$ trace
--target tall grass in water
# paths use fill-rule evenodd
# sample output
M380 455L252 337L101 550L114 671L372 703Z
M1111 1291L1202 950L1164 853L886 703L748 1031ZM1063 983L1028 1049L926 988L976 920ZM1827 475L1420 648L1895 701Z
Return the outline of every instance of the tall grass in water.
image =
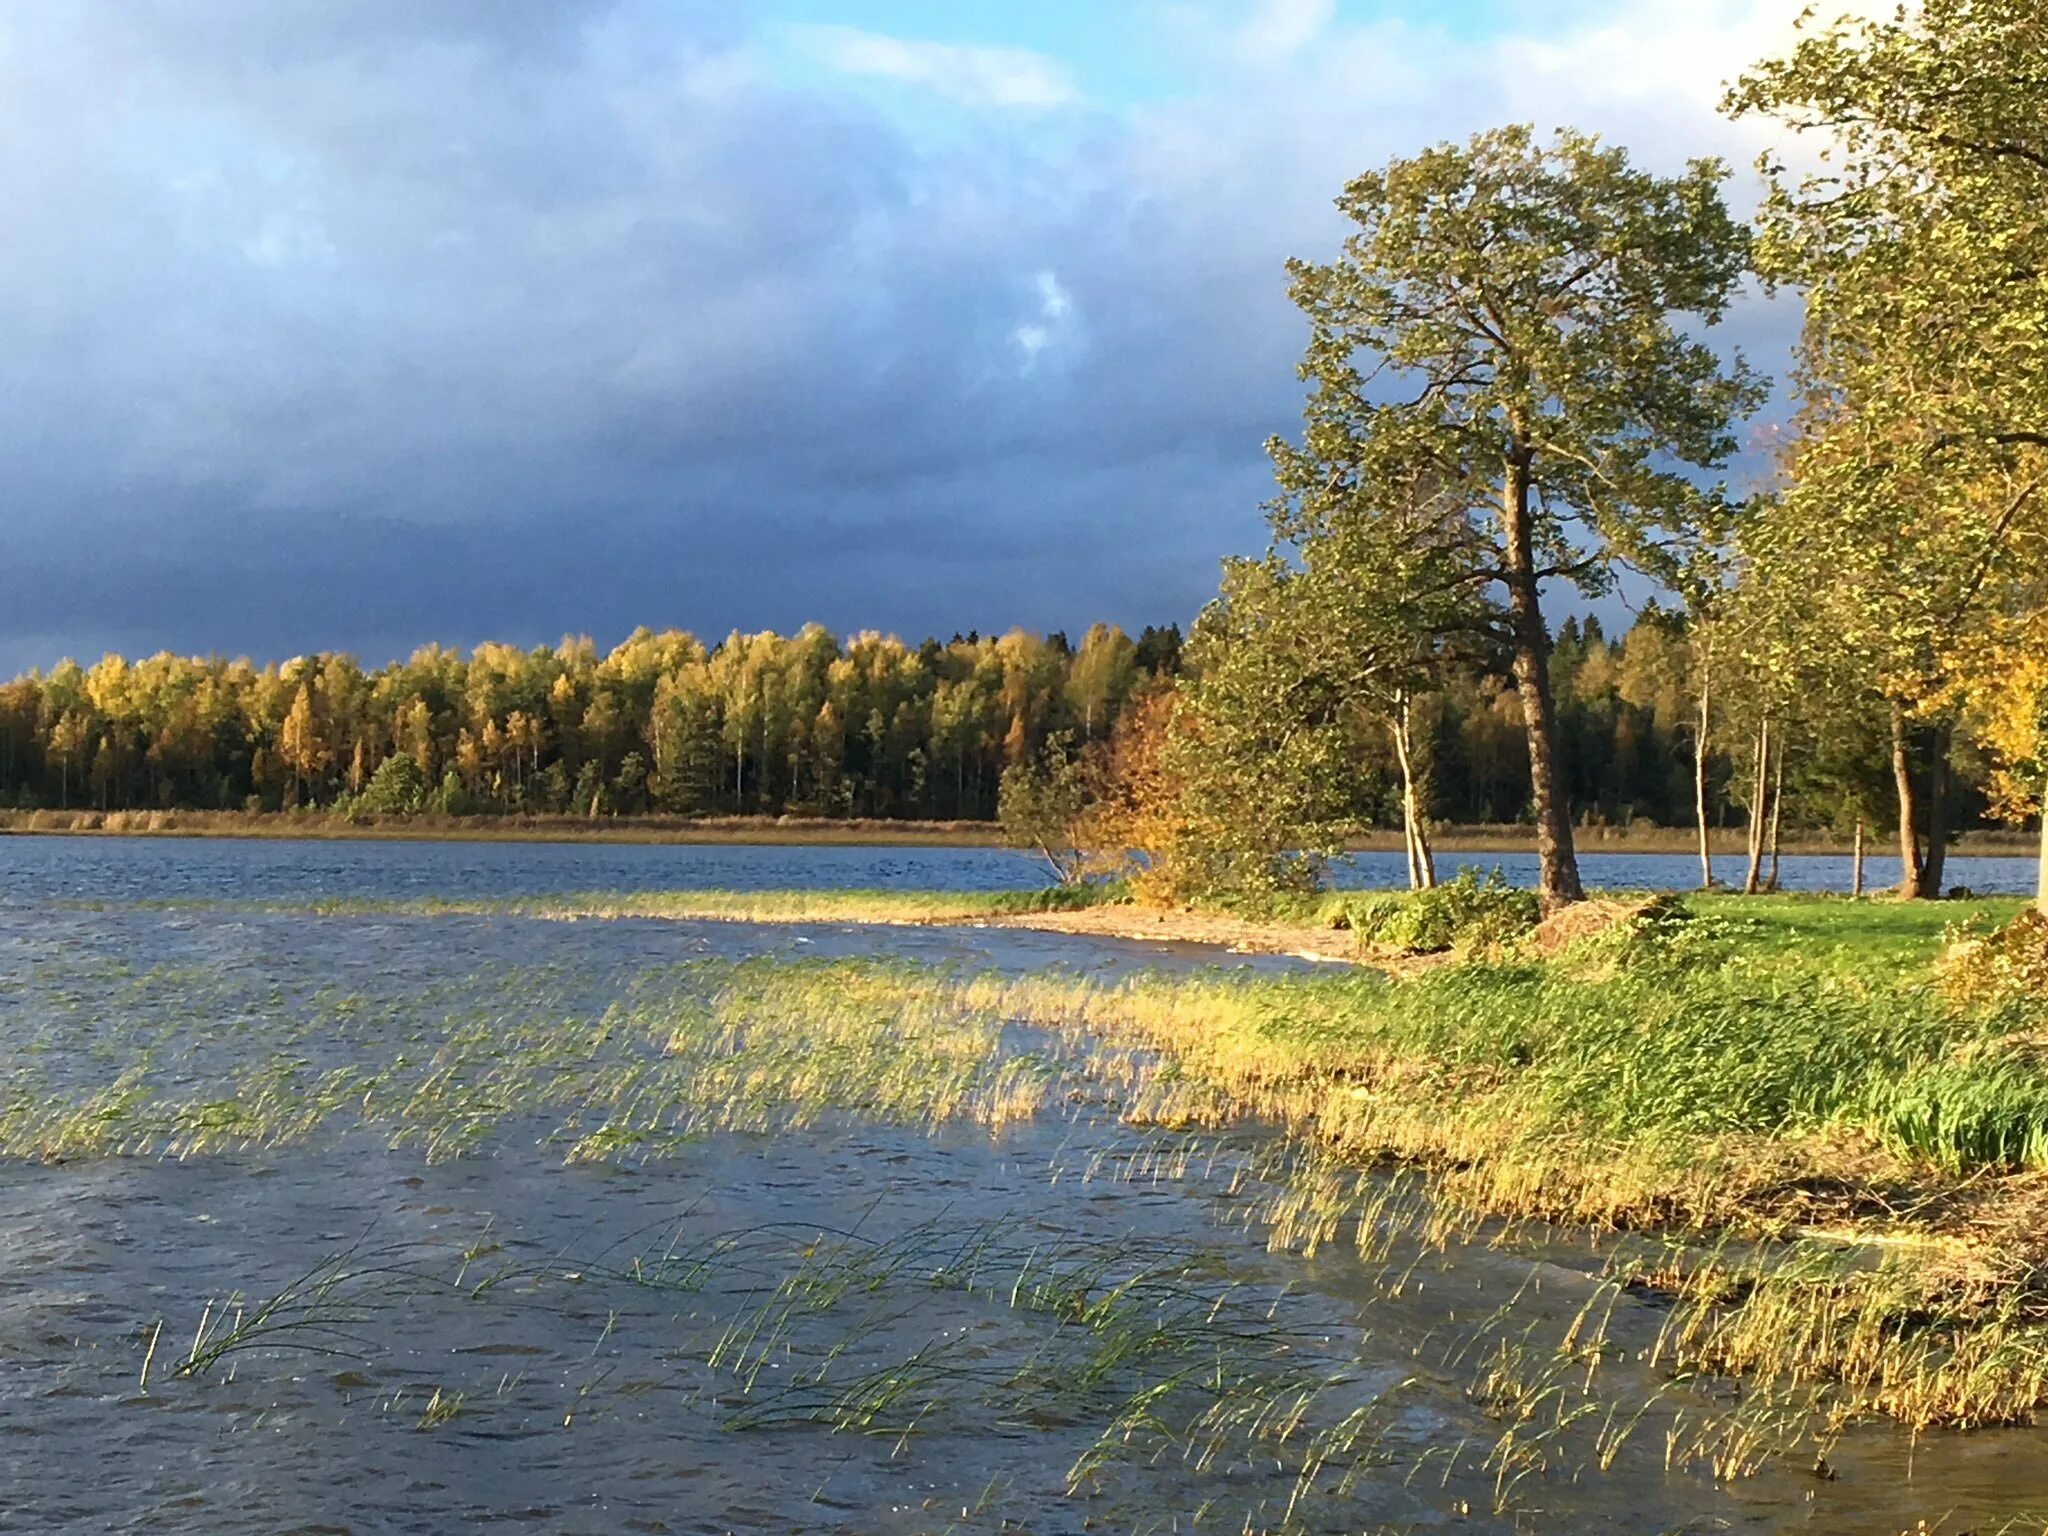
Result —
M1436 1200L1472 1212L1679 1232L1708 1243L1636 1278L1681 1297L1671 1359L1767 1374L1824 1374L1864 1403L1921 1424L2024 1417L2043 1397L2041 1319L2048 1314L2048 1226L2039 1179L2048 1109L2036 1064L2042 1012L2022 1000L1960 1011L1912 972L1861 963L1872 948L1904 944L1902 930L1872 935L1848 904L1786 906L1834 942L1775 942L1765 907L1716 904L1719 919L1587 944L1558 956L1455 965L1394 981L1368 973L1129 980L976 977L879 963L707 964L650 976L605 1012L553 1002L526 977L498 978L482 1005L451 987L440 1018L405 1000L311 999L290 1029L264 1008L215 1042L205 1063L186 1059L207 1018L186 978L165 977L153 1019L105 1038L88 1022L91 1052L32 1051L0 1103L0 1153L71 1157L118 1151L186 1156L307 1139L327 1126L360 1126L443 1157L486 1146L508 1121L529 1120L566 1157L629 1161L669 1154L709 1131L781 1132L847 1113L911 1124L1002 1124L1064 1100L1053 1084L1088 1076L1138 1120L1182 1127L1264 1118L1355 1166L1396 1159L1427 1171ZM1337 1197L1305 1184L1288 1221L1320 1242L1353 1218ZM1737 1256L1710 1243L1729 1231L1766 1247ZM1007 1028L1018 1022L1048 1027L1030 1053ZM1848 1251L1854 1263L1800 1266Z
M333 916L392 912L424 916L464 915L505 916L558 921L640 919L769 923L851 923L881 925L968 924L993 918L1079 909L1128 901L1128 890L1119 882L1022 890L953 892L891 889L598 891L523 898L380 900L346 898L266 907L272 910L298 910Z
M1430 1170L1437 1195L1486 1214L1698 1233L1737 1232L1773 1245L1739 1264L1712 1254L1683 1266L1684 1325L1671 1341L1675 1359L1787 1376L1827 1375L1863 1405L1921 1424L2013 1421L2048 1400L2048 1198L2034 1174L2048 1168L2048 1088L2034 1046L2043 1017L2037 1004L1959 1011L1916 975L1861 974L1834 952L1821 965L1692 932L1621 939L1554 959L1461 965L1393 981L1374 976L1147 978L1114 985L1044 978L947 980L878 967L910 996L948 995L966 1013L1065 1027L1165 1054L1174 1071L1149 1077L1133 1100L1141 1117L1172 1124L1264 1117L1358 1162L1392 1158ZM775 976L776 989L805 986L800 971ZM1816 1269L1813 1254L1855 1257Z

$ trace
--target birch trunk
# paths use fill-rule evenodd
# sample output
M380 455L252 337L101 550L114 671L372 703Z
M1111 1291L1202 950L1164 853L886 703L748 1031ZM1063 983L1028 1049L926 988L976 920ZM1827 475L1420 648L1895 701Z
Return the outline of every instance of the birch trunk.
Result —
M1766 885L1767 890L1775 891L1779 888L1780 874L1780 844L1783 778L1783 748L1781 738L1774 746L1774 763L1769 834L1770 871Z
M1760 887L1761 867L1765 846L1766 820L1768 813L1768 771L1770 758L1771 736L1769 717L1765 715L1760 721L1752 753L1751 798L1746 836L1746 869L1743 890L1745 894L1756 894Z
M1436 883L1433 859L1423 822L1413 763L1409 700L1404 696L1399 699L1392 725L1392 735L1402 779L1404 836L1410 887L1414 890L1430 889Z
M1923 895L1922 875L1916 833L1916 806L1912 778L1905 714L1903 706L1895 701L1891 706L1891 734L1893 774L1898 807L1898 837L1902 870L1898 893L1902 899L1916 899Z
M1923 895L1934 900L1943 896L1948 839L1948 823L1952 797L1950 790L1953 726L1944 720L1935 728L1931 749L1926 814L1927 844L1922 870Z
M1709 835L1708 802L1708 771L1710 704L1710 679L1707 659L1703 654L1701 662L1698 717L1695 730L1694 781L1696 800L1696 818L1702 890L1710 890L1715 886Z

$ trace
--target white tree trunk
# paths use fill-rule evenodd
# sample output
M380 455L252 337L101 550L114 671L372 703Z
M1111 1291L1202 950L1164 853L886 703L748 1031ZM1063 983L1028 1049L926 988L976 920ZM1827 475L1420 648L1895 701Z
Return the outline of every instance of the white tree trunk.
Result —
M1770 870L1766 885L1767 890L1775 891L1779 888L1780 872L1780 843L1783 779L1783 745L1781 739L1774 744L1774 764L1769 835Z
M2041 813L2041 837L2038 867L2036 908L2044 917L2048 917L2048 785L2044 785Z
M1698 719L1696 723L1694 765L1698 850L1701 868L1701 890L1712 890L1714 879L1709 836L1708 795L1708 766L1710 711L1710 680L1706 659L1703 655L1701 666Z
M1404 837L1410 888L1415 890L1428 889L1436 884L1433 857L1424 828L1411 751L1410 702L1405 694L1398 699L1391 727L1398 762L1402 777Z
M1760 888L1762 859L1765 850L1768 810L1768 775L1771 735L1769 718L1767 714L1760 720L1752 758L1752 790L1746 841L1747 864L1743 889L1745 894L1755 894Z

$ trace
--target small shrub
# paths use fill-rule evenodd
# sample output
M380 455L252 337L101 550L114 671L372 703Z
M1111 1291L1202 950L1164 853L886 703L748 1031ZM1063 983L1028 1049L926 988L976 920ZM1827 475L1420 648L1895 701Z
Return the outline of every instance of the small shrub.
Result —
M1973 921L1949 928L1938 970L1942 991L1954 1001L1971 1006L1992 1006L2015 999L2048 1000L2048 917L2030 907L2004 927L1986 932Z
M1613 964L1617 969L1663 971L1708 968L1725 963L1737 953L1739 940L1757 930L1754 920L1700 915L1676 892L1655 893L1614 921L1606 930L1583 942L1574 952Z
M1540 912L1536 894L1510 886L1496 868L1483 881L1468 867L1450 881L1423 891L1354 893L1347 895L1325 908L1328 926L1354 930L1363 941L1417 954L1486 947L1501 943L1526 931L1537 922Z
M1029 892L1009 893L995 903L995 911L1026 913L1070 911L1103 906L1129 904L1133 899L1130 883L1125 879L1080 880Z
M360 793L353 800L351 810L370 815L414 815L425 809L431 792L429 781L413 758L403 752L383 758Z

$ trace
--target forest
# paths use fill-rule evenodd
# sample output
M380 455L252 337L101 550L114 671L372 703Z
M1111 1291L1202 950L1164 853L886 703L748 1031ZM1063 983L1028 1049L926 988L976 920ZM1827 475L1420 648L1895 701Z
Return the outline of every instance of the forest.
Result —
M11 808L277 810L308 806L358 814L771 815L983 820L996 816L1004 771L1110 742L1142 701L1171 693L1183 678L1183 644L1178 627L1145 628L1134 640L1115 626L1095 625L1074 645L1063 635L960 636L913 646L870 633L839 640L814 625L793 636L734 634L709 649L686 633L639 631L605 655L586 638L532 650L487 643L468 653L433 646L371 672L345 654L314 655L275 665L169 656L62 665L0 685L0 804ZM1549 659L1576 814L1589 825L1686 827L1693 816L1693 661L1683 618L1651 604L1615 639L1592 617L1564 621ZM1416 707L1415 756L1431 818L1449 823L1513 823L1526 819L1530 781L1518 703L1504 656L1458 666ZM1840 836L1887 811L1890 770L1882 739L1868 731L1860 752L1791 750L1784 795L1790 827ZM1361 733L1337 783L1337 816L1362 828L1400 824L1402 778L1390 738ZM1741 826L1747 815L1741 763L1720 749L1710 760L1710 816L1717 827ZM1983 762L1958 750L1956 826L1977 826L1986 806Z

